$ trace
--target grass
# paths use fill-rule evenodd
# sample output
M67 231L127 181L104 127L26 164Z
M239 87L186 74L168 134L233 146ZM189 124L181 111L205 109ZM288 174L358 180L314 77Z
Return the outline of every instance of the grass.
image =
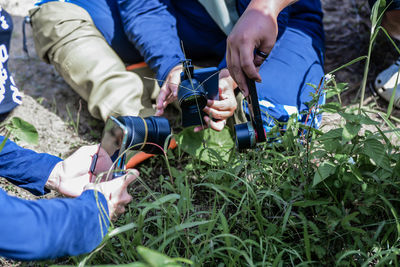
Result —
M233 151L227 163L219 157L209 157L213 162L208 164L180 150L168 151L164 161L158 156L140 167L141 177L131 189L134 200L128 207L128 211L118 220L101 246L91 254L69 259L73 264L81 266L103 264L121 265L141 261L143 265L130 266L174 266L178 265L213 266L399 266L400 242L400 221L398 212L400 208L400 150L399 143L400 131L390 120L393 98L387 113L369 109L363 105L363 101L371 53L379 25L379 11L376 6L374 30L372 30L368 55L352 61L344 67L366 58L366 64L361 91L360 105L356 108L342 106L340 96L346 85L335 81L333 76L325 81L324 88L328 98L338 96L339 103L333 100L320 108L322 112L340 114L342 124L326 132L306 127L306 136L302 134L304 126L289 120L284 134L276 138L279 129L275 128L270 134L276 142L261 145L256 149L243 154ZM371 120L371 113L378 113L383 121ZM220 155L209 145L205 153Z

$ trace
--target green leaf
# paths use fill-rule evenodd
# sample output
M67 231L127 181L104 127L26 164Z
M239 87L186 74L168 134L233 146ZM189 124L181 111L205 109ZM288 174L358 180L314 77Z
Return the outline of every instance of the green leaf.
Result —
M351 232L355 232L364 235L366 234L366 232L360 228L355 227L351 226L351 222L353 221L357 223L359 223L359 221L357 217L359 213L360 212L354 212L346 216L341 220L341 224L343 228Z
M8 131L1 144L0 145L0 152L1 152L5 145L7 140L9 139L10 133L9 131Z
M174 259L167 256L156 251L147 248L145 247L139 246L138 245L137 250L139 254L149 266L154 267L180 267L181 265L177 263L177 259ZM182 259L186 262L190 264L194 264L192 262L184 259Z
M336 153L342 149L343 148L341 142L338 140L327 140L322 142L326 151L332 153Z
M370 21L371 19L371 33L374 33L377 25L381 24L380 23L381 16L380 15L385 7L386 5L386 1L384 0L377 0L373 6L371 10Z
M38 133L35 127L34 126L18 117L13 117L10 122L10 125L7 126L7 129L12 132L12 135L19 140L29 144L37 145L38 143Z
M334 173L335 173L336 167L333 163L329 162L323 162L318 168L314 176L313 182L313 186L315 186L321 182Z
M342 128L336 128L327 132L320 136L317 140L319 141L323 141L328 140L341 138L343 133L342 134L343 130Z
M370 125L379 125L380 123L364 115L362 115L361 118L360 122L361 124Z
M364 143L364 149L363 154L364 154L371 158L377 165L378 166L386 169L390 169L390 165L388 157L385 150L385 146L379 141L375 139L366 139Z
M340 114L346 121L360 124L373 125L378 125L379 123L362 114L356 114L358 115L343 112L339 112L339 116Z
M322 200L305 200L303 201L298 201L293 203L293 206L302 207L318 206L322 205L326 205L330 203L330 201Z
M343 135L342 135L344 140L348 141L353 139L353 138L357 136L361 128L361 126L360 124L348 122L344 127L343 130Z
M229 130L226 126L220 133L211 129L206 129L202 131L195 133L192 126L183 130L177 137L177 141L181 149L191 155L211 165L216 165L222 163L218 161L228 162L235 145Z
M360 61L369 58L366 56L361 56L357 58L352 60L349 62L329 72L328 74L332 74L342 69L347 67Z
M336 102L329 102L331 103L327 103L321 106L321 109L326 112L331 113L337 113L337 112L342 110L342 105L341 107L340 103Z

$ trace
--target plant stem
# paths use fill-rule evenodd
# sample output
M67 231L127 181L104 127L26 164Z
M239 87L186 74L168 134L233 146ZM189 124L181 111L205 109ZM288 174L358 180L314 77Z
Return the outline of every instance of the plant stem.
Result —
M361 114L361 109L362 109L365 96L365 92L367 81L369 68L371 52L372 51L373 41L371 40L369 44L368 53L365 64L363 78L361 88L361 94L359 106L359 112L357 113Z

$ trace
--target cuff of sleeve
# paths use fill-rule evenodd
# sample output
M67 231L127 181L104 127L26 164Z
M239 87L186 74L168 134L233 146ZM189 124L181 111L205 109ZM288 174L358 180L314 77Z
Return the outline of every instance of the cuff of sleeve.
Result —
M46 179L41 179L36 181L36 182L29 185L29 189L25 188L35 195L43 195L50 192L50 190L45 187L48 178L55 167L62 159L59 158L55 156L46 154L42 154L43 156L40 161L42 161L46 163L40 166L46 166L42 169L43 175L43 177L46 177Z
M107 234L110 223L109 213L107 201L105 197L101 192L94 190L86 190L77 198L79 199L87 201L93 201L98 208L98 215L100 224L100 228L102 236L102 238Z
M157 73L157 81L160 87L161 87L167 78L168 75L171 70L176 66L180 64L184 60L183 56L182 58L180 58L177 57L167 61L171 63L166 67L160 67L159 71Z

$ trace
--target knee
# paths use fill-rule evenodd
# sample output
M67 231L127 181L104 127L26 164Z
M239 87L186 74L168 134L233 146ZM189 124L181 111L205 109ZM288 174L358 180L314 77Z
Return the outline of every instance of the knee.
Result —
M392 37L397 39L400 40L400 10L390 10L392 11L387 11L383 19L382 24L382 25L388 32Z

